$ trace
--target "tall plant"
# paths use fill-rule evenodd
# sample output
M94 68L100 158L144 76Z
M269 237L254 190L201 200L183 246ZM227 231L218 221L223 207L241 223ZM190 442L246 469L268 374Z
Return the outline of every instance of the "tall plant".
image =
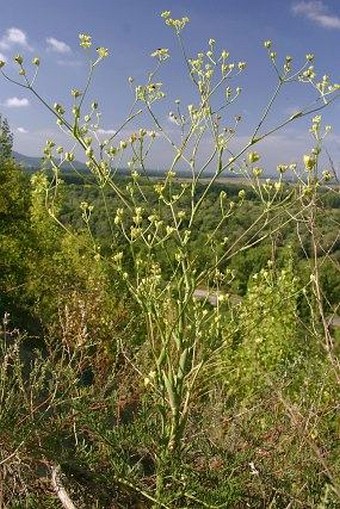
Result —
M160 444L154 452L156 468L156 485L151 497L156 507L167 507L165 502L171 498L168 487L175 463L179 464L188 444L186 438L187 424L197 398L208 392L216 369L231 345L230 310L235 304L226 291L234 275L226 267L232 257L257 245L288 224L302 218L310 206L310 189L321 178L315 175L312 179L310 170L315 167L315 154L304 157L306 174L298 178L301 186L285 186L284 174L289 171L298 174L296 165L279 165L277 178L263 179L260 154L255 150L257 144L298 119L315 114L332 103L337 96L340 87L325 76L319 79L314 68L314 56L309 53L301 66L295 70L291 56L286 56L281 64L271 41L265 41L264 46L276 76L274 90L247 141L235 152L231 142L236 139L240 118L229 114L230 108L241 96L241 87L233 85L246 68L246 62L233 62L228 51L218 50L216 40L210 39L206 48L191 59L183 35L189 18L176 19L167 11L162 13L163 21L174 31L195 95L195 102L185 107L178 98L170 115L179 132L173 136L156 107L165 99L164 85L158 79L159 72L171 57L167 48L159 48L150 55L157 62L144 83L136 85L130 80L134 93L133 105L126 119L109 139L100 142L98 135L100 112L98 102L92 102L88 110L86 104L95 69L110 54L105 47L96 48L95 58L90 58L88 78L83 89L71 89L74 102L70 112L61 103L50 104L36 91L35 84L40 67L40 58L32 60L33 74L21 54L14 57L20 77L20 81L5 72L4 62L0 62L1 72L5 79L31 92L54 116L58 125L84 153L88 167L106 204L109 191L114 193L120 202L114 217L108 216L113 238L118 234L124 239L123 249L110 252L108 259L138 306L145 331L143 345L133 358L129 359L153 404L160 427ZM215 252L214 261L202 267L197 252L192 247L192 235L197 227L201 210L214 183L229 172L240 174L247 181L236 200L231 200L223 190L216 205L217 225L208 235L201 249ZM283 89L294 81L315 90L315 101L279 123L267 127L276 102ZM168 144L172 153L165 176L154 183L152 199L145 196L140 182L146 173L148 154L160 138ZM257 195L262 208L250 225L236 240L228 241L228 221L244 203L249 185ZM55 185L59 180L60 167L65 161L72 165L75 155L49 140L43 153L56 175L51 190L55 194ZM129 181L121 186L114 175L124 160L131 171ZM83 202L81 206L83 220L91 235L92 203ZM147 125L125 138L125 127L144 118ZM79 34L80 46L90 52L93 44L90 34ZM102 257L98 240L92 237L95 256ZM204 286L203 300L195 299L195 291ZM216 296L216 305L208 308L207 303L212 294ZM206 142L212 147L208 155L202 152L202 145ZM191 176L183 180L179 179L181 169ZM206 184L203 191L198 192L203 178ZM54 217L54 210L51 205L47 211Z

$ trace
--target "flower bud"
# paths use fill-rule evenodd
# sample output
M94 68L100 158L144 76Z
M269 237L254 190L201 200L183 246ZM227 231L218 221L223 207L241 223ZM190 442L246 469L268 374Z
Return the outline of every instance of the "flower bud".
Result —
M13 61L19 65L22 65L23 63L23 57L19 54L15 56L13 60L15 60Z
M253 151L248 154L248 161L251 165L252 164L260 160L260 156L257 152Z
M171 11L164 11L161 13L161 17L165 19L168 19L170 17L171 13Z
M82 92L80 90L76 89L72 89L71 91L71 95L75 98L77 98L81 96L82 94Z
M58 103L55 103L54 105L54 109L59 115L63 115L65 112L65 111L62 105Z
M309 171L313 169L315 165L316 161L314 156L308 155L304 155L303 158L304 165L307 171L308 169Z
M255 177L260 177L263 171L262 168L258 167L254 167L256 168L253 168L252 172Z
M75 159L75 158L74 154L71 152L65 152L65 160L71 162Z
M325 182L329 182L328 181L332 180L332 175L328 170L324 170L322 173L323 178Z

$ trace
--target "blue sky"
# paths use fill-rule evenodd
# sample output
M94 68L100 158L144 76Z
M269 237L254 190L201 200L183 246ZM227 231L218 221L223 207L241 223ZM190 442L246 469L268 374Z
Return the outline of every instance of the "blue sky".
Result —
M315 53L315 67L320 75L329 74L334 82L340 82L340 67L337 55L340 44L340 2L336 0L313 1L253 0L124 0L60 0L56 1L36 0L12 0L2 3L0 23L0 58L7 61L6 72L15 77L17 71L11 59L14 54L21 53L30 61L36 55L42 60L36 87L49 103L60 102L67 107L71 105L70 89L74 87L82 89L87 73L87 57L79 46L78 34L86 32L92 34L95 46L104 46L110 49L110 56L98 68L89 98L99 101L102 113L100 136L105 136L117 129L126 116L133 97L128 81L128 76L134 76L136 84L145 82L147 73L154 66L149 53L160 47L169 48L172 57L166 64L160 78L167 93L166 102L160 106L159 115L171 133L177 127L170 122L168 114L174 107L174 100L180 97L184 105L195 101L195 96L171 30L165 26L159 14L164 10L170 10L174 17L189 16L190 22L183 34L191 57L202 49L206 51L209 38L215 38L217 48L229 50L233 61L247 61L247 68L236 84L242 86L242 94L230 110L230 124L235 114L243 115L236 144L242 143L256 125L275 85L275 76L262 45L264 40L271 39L280 58L290 54L298 62L303 64L305 53ZM7 117L15 137L15 150L28 155L39 156L46 138L52 138L67 147L68 143L45 108L30 93L0 79L0 112ZM298 161L312 144L306 119L276 134L259 148L269 169L281 162ZM278 102L268 122L268 127L273 126L312 100L314 96L306 85L290 86ZM323 112L323 119L334 127L327 141L327 147L336 163L340 163L340 101ZM151 154L150 167L167 167L169 154L165 146ZM150 122L145 119L139 124L151 128Z

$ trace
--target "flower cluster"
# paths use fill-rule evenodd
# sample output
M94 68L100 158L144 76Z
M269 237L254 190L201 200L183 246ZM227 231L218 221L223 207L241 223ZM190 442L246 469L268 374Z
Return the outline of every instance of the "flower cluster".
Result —
M80 35L79 33L80 46L86 49L86 48L90 48L92 45L92 38L91 36L87 34L81 33Z
M174 29L177 34L178 34L184 29L186 25L189 21L189 17L184 17L177 19L173 19L171 16L171 12L169 11L165 11L161 13L161 17L166 20L165 21L166 25L167 25Z
M157 58L160 61L164 61L170 58L169 51L168 49L164 48L159 48L152 53L151 52L151 57Z

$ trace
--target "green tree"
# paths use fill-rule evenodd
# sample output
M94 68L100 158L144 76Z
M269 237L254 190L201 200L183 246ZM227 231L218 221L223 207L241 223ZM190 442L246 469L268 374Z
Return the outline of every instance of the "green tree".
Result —
M0 114L0 164L7 160L12 158L13 139L13 135L10 129L7 119Z
M9 312L13 318L18 317L24 319L24 315L20 302L23 298L23 285L27 276L27 260L28 244L30 235L29 218L30 196L28 185L28 180L21 168L17 165L13 159L2 159L0 165L0 313Z
M0 234L17 231L21 229L19 223L23 220L28 220L29 202L27 190L28 184L28 180L20 166L16 164L12 156L12 143L13 137L8 124L7 120L2 118L0 113Z

